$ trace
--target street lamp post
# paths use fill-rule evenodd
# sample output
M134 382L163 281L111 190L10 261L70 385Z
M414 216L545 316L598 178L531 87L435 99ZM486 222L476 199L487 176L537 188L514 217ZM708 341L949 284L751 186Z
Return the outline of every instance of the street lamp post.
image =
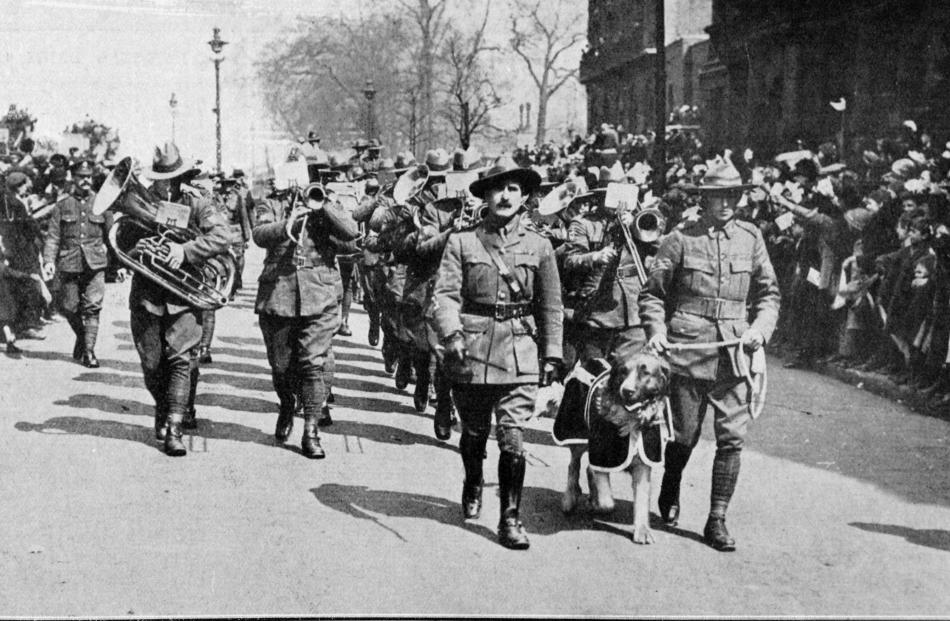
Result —
M171 116L171 132L172 142L175 143L176 127L176 122L177 108L178 102L176 98L175 93L173 92L169 101L169 104Z
M215 72L215 107L213 110L216 116L216 166L217 172L221 172L222 168L221 162L222 158L221 137L221 118L220 95L220 65L224 58L222 51L227 42L221 39L220 34L220 28L214 26L212 40L208 41L214 55L212 59L214 64Z
M377 137L376 136L374 101L376 92L373 81L372 79L367 79L363 93L368 103L367 108L367 116L366 129L367 139L370 140Z

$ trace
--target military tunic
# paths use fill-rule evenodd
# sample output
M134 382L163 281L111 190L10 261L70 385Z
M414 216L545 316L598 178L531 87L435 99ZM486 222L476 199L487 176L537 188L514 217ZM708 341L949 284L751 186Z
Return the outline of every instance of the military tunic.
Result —
M640 312L648 337L664 333L671 343L709 343L741 337L750 326L769 339L777 321L780 298L777 282L761 233L755 225L733 219L719 228L706 218L670 233L662 242L650 271L649 279L639 298ZM692 447L698 442L701 424L708 404L716 411L716 434L718 447L741 448L751 415L748 410L749 392L734 360L721 347L684 350L673 349L669 355L672 369L671 400L677 442Z

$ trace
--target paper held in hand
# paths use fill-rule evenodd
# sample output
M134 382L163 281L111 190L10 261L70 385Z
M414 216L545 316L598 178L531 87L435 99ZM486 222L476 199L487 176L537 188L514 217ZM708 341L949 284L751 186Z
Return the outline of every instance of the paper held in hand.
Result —
M190 213L190 208L186 205L164 201L161 202L156 215L156 223L164 226L181 229L188 228Z
M628 209L635 209L637 205L639 188L636 185L624 183L608 183L605 197L604 206L608 208L616 208L622 203L626 205Z

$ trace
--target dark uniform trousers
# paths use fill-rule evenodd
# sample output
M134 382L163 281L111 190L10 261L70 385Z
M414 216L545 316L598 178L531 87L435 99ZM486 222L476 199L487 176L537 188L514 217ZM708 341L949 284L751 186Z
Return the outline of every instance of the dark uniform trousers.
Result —
M709 343L741 337L751 324L767 341L773 332L778 314L780 296L776 278L761 233L755 225L734 220L718 228L705 219L673 232L663 240L640 298L641 315L649 335L666 334L671 343ZM672 373L670 398L676 438L667 448L663 487L659 501L662 506L678 500L681 473L699 439L701 425L710 405L715 413L714 425L717 449L713 467L710 515L723 516L734 491L740 467L740 454L751 418L749 405L752 395L728 349L706 348L673 350L669 353Z
M79 198L71 195L58 202L51 212L43 250L44 262L54 264L60 281L60 308L77 337L77 345L83 345L86 351L92 351L96 342L105 286L104 272L108 264L108 256L105 239L113 220L110 211L99 215L91 213L95 195L91 194L87 197Z
M310 431L315 434L315 422L332 381L333 366L332 339L340 325L339 302L342 296L342 285L335 261L336 251L358 236L357 225L341 207L329 204L319 213L309 216L310 224L300 227L298 244L287 237L285 207L280 201L268 199L257 206L253 239L257 245L268 250L260 277L255 307L271 367L273 384L282 411L293 410L295 395L300 398Z
M129 298L133 342L139 355L146 386L156 403L158 422L167 415L170 421L178 421L192 407L194 399L194 383L191 378L193 351L200 341L202 330L201 311L191 307L178 297L137 274L133 277ZM190 207L190 227L200 232L194 239L184 244L185 262L192 265L199 265L208 258L227 251L228 241L225 221L210 202L199 195L195 189L183 194L179 202Z

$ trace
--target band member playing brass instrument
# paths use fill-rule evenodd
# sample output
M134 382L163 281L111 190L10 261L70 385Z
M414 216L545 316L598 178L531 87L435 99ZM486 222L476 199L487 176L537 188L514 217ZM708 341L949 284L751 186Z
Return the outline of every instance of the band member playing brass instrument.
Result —
M296 396L301 400L305 419L301 445L303 454L310 459L324 459L325 452L320 443L317 429L320 412L329 388L332 360L332 339L340 324L339 306L342 296L342 283L335 259L337 251L352 252L347 245L358 237L358 227L351 217L338 205L326 200L326 194L318 183L296 191L287 205L278 200L268 199L259 204L252 236L255 243L266 251L255 307L271 367L273 384L279 400L279 413L274 436L279 443L285 442L292 431Z

